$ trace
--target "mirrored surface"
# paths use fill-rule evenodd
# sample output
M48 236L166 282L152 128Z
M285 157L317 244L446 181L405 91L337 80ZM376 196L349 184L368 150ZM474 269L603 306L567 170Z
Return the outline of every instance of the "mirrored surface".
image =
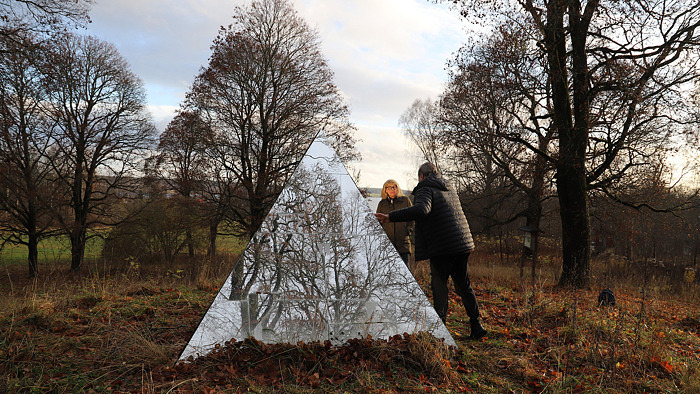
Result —
M456 344L375 218L366 201L323 134L319 133L263 223L244 251L181 355L180 360L207 354L216 344L253 337L266 343L328 341L340 345L349 339L369 336L385 339L398 334L428 331L452 345Z

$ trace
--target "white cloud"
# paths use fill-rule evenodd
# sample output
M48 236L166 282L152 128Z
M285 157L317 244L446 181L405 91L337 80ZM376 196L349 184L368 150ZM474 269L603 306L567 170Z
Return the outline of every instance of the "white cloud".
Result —
M443 81L431 75L415 75L411 78L392 74L388 71L372 72L362 69L340 68L336 74L336 82L350 103L353 117L360 121L366 121L370 119L381 120L381 126L396 126L399 117L415 99L428 97L435 98L440 93Z
M165 123L167 125L174 116L176 112L179 107L172 105L148 105L147 107L151 114L154 122L157 124Z
M297 7L310 24L317 25L323 37L326 53L333 53L333 58L346 56L345 60L353 60L357 54L364 54L363 59L372 61L374 65L387 65L396 61L403 62L412 61L423 56L428 56L441 42L434 40L446 34L457 34L461 32L457 15L448 12L444 6L436 5L420 0L383 0L325 1L297 0ZM337 46L330 43L344 44Z
M359 124L357 135L361 140L356 147L362 152L363 158L362 163L354 163L352 166L360 170L360 177L358 184L363 187L380 187L386 179L395 179L403 189L412 189L417 182L416 175L419 161L415 157L406 139L396 128L376 126L372 124Z
M92 23L88 32L108 41L113 42L130 63L134 71L147 82L166 85L175 84L180 88L189 86L200 67L206 64L210 51L210 46L221 25L227 25L232 21L233 5L232 1L214 0L193 0L176 2L163 0L121 0L100 2L95 5L91 13Z

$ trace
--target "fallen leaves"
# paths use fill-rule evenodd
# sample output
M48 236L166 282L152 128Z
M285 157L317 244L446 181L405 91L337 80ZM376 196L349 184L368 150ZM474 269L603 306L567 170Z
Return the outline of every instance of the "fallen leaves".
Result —
M529 295L520 293L518 287L481 281L493 290L476 287L489 337L486 341L468 341L468 319L458 299L454 298L447 325L460 347L457 353L441 353L430 347L422 348L424 338L404 334L380 341L370 338L352 340L341 347L324 343L283 345L270 345L251 340L223 345L213 355L187 363L171 364L186 343L215 293L201 290L145 285L128 292L109 292L100 297L80 295L72 301L54 303L54 313L37 316L29 309L2 321L0 336L8 340L0 347L0 373L20 382L18 387L47 387L49 391L190 392L283 391L292 387L297 391L314 390L411 392L553 391L579 392L603 386L622 388L626 391L659 391L682 384L685 371L695 368L691 361L700 357L698 312L689 305L668 307L659 300L655 306L646 305L645 315L638 313L641 299L617 293L628 307L602 309L572 300L574 296L554 287L543 287L534 304L528 303ZM163 353L162 361L154 362L156 350ZM154 347L154 356L148 356L146 345Z
M159 369L158 373L153 375L155 380L161 382L191 379L196 376L210 387L215 387L236 379L241 385L245 380L259 387L278 387L285 382L293 382L300 386L316 389L323 386L336 387L358 379L358 373L364 372L379 375L383 381L403 380L413 375L417 384L435 387L450 383L433 374L437 372L427 368L428 362L415 352L415 343L427 341L442 342L436 338L405 334L401 336L395 336L387 340L375 340L371 338L351 339L342 346L333 346L329 343L267 344L251 339L239 342L228 342L208 355L183 363L179 363L171 369ZM452 369L452 361L447 359L436 360L443 368ZM463 370L465 365L456 364Z

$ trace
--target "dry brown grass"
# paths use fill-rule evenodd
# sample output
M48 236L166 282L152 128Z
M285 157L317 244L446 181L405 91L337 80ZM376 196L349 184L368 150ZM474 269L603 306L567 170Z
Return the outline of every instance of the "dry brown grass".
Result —
M436 340L434 337L426 333L419 333L419 334L408 338L407 348L408 350L408 357L416 361L420 367L419 369L427 372L428 376L435 379L440 383L444 383L458 380L456 372L453 368L451 361L453 352L444 342Z
M121 271L94 271L80 276L58 270L30 281L11 276L14 284L0 294L0 392L58 392L119 390L129 392L204 391L213 387L226 391L307 392L325 390L406 392L433 390L441 391L470 389L479 392L700 392L700 306L691 298L698 292L697 283L687 285L684 291L672 295L665 286L647 287L626 278L600 274L610 264L594 261L592 289L578 290L557 288L553 269L543 266L533 287L527 276L524 284L519 281L519 265L496 264L497 260L475 252L470 259L470 272L489 335L482 341L466 340L468 318L456 299L452 297L448 326L460 349L448 349L442 342L422 333L393 342L355 342L342 353L346 359L321 346L315 355L295 347L279 348L258 346L253 354L266 354L265 358L251 358L247 368L220 376L229 365L214 358L190 369L175 370L171 367L228 272L231 261L179 275L170 267L130 267ZM614 278L617 306L603 309L596 305L598 291ZM430 297L428 262L411 263L412 273Z

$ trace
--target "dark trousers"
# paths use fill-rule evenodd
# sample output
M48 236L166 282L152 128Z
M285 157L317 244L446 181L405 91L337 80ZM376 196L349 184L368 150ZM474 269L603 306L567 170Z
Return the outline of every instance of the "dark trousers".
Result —
M448 310L448 293L447 280L451 276L456 292L461 298L466 311L471 320L479 319L480 314L477 301L471 285L467 270L467 266L469 253L464 254L436 256L430 259L431 271L431 283L434 307L442 321L445 322Z
M399 253L400 256L408 268L409 264L409 259L410 253Z

